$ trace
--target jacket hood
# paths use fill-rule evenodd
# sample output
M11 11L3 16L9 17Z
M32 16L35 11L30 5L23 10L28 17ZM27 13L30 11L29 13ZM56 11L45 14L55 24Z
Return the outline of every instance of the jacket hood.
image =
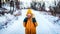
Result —
M28 9L26 16L29 14L33 15L32 10L30 9Z

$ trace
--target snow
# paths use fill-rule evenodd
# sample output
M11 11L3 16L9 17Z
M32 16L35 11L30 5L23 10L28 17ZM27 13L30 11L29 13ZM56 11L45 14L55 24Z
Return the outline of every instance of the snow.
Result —
M20 10L14 10L16 11L12 14L15 15L17 14L20 15L22 14Z
M6 20L6 17L2 16L0 18L0 25L4 24Z
M60 34L60 26L56 24L53 24L54 21L58 19L58 17L56 17L49 15L44 14L39 11L34 11L36 10L31 9L33 12L37 21L38 25L36 30L37 32L37 34ZM18 16L18 20L14 20L11 22L14 22L10 25L7 25L8 27L0 30L0 34L25 34L25 28L23 26L23 21L26 16L27 9L23 9L21 10L22 14L21 16ZM14 16L9 14L8 14L10 19L12 19L10 20L15 19ZM1 19L1 18L0 17L0 19ZM3 18L3 20L4 20L4 19ZM13 16L13 17L12 17L12 16ZM11 18L10 18L10 17L11 17Z
M57 17L55 17L50 15L46 15L42 13L35 11L37 12L34 12L36 16L35 16L39 26L37 28L37 34L60 34L60 29L59 28L60 26L54 25L53 22L59 18ZM41 14L38 14L39 13ZM56 28L56 29L55 30L55 28ZM57 31L57 29L58 29L58 30Z
M0 28L1 26L0 30L1 29L4 27L6 27L6 24L10 23L8 24L10 24L14 21L12 20L16 20L16 17L14 15L8 14L4 14L6 15L0 16Z

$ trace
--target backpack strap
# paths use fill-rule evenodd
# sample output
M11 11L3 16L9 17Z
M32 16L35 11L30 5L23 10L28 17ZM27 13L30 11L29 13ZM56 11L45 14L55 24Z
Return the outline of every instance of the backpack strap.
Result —
M32 18L32 21L35 26L36 20L35 18L34 18Z
M25 23L25 27L26 26L28 18L26 17L23 22Z
M36 19L34 18L32 18L32 22L35 23L36 21Z
M29 18L26 17L23 22L27 22L27 19Z

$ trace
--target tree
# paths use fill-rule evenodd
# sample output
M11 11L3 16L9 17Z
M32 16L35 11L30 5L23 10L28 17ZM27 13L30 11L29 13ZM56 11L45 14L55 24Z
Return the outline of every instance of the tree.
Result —
M1 0L0 1L0 9L2 7L2 3Z
M12 0L10 2L10 10L11 14L13 14L14 8L14 1ZM13 7L13 10L11 10L11 7Z
M19 4L20 4L18 0L14 0L16 1L15 4L17 9L20 9Z
M45 10L45 2L43 2L42 9L43 10Z

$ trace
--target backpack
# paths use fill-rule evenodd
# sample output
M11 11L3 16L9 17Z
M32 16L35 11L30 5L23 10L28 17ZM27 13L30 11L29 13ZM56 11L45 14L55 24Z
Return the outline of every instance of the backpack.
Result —
M35 26L36 20L35 18L34 18L32 18L32 21ZM27 23L28 17L27 19L27 16L24 20L25 26Z

